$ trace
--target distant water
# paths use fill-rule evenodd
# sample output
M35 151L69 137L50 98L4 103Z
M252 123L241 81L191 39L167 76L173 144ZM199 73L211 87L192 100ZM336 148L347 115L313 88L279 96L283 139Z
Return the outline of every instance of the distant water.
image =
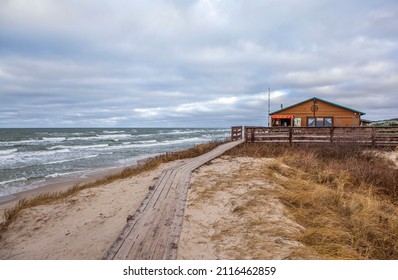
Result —
M63 129L0 129L0 196L10 194L37 187L55 178L79 178L90 171L134 164L137 160L161 153L185 149L198 144L229 137L230 129L184 129L132 128L103 129L95 128L65 128Z

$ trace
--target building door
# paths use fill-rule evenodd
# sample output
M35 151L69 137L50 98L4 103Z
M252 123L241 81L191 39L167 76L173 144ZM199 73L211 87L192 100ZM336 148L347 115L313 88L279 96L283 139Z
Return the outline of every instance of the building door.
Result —
M272 121L271 126L278 126L289 127L293 125L293 118L295 118L291 115L275 115L271 116Z

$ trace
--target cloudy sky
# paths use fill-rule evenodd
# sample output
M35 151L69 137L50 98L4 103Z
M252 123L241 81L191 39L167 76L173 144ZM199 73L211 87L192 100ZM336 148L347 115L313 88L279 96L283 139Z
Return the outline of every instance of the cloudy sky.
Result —
M271 111L279 109L281 104L287 106L315 96L366 112L365 119L376 120L398 117L398 1L392 0L168 0L0 0L0 127L227 127L233 125L266 125L268 87L271 89Z

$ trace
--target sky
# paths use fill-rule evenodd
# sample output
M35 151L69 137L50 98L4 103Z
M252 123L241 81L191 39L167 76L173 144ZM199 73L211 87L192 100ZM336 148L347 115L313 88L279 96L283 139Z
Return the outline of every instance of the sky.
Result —
M150 0L0 0L0 127L227 127L237 125L267 125L268 103L268 91L271 98L271 112L315 96L366 113L363 118L370 120L398 118L398 2L394 0L237 0Z

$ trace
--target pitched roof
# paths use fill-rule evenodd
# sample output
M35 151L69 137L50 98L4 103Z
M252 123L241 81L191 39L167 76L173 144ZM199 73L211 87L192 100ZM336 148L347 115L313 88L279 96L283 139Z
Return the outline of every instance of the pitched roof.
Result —
M269 115L273 115L274 114L279 113L285 110L310 101L315 100L321 101L325 103L351 111L357 113L361 115L365 115L366 113L347 107L331 102L317 97L313 97L313 98L308 99L290 106L284 108L273 112L269 113Z

